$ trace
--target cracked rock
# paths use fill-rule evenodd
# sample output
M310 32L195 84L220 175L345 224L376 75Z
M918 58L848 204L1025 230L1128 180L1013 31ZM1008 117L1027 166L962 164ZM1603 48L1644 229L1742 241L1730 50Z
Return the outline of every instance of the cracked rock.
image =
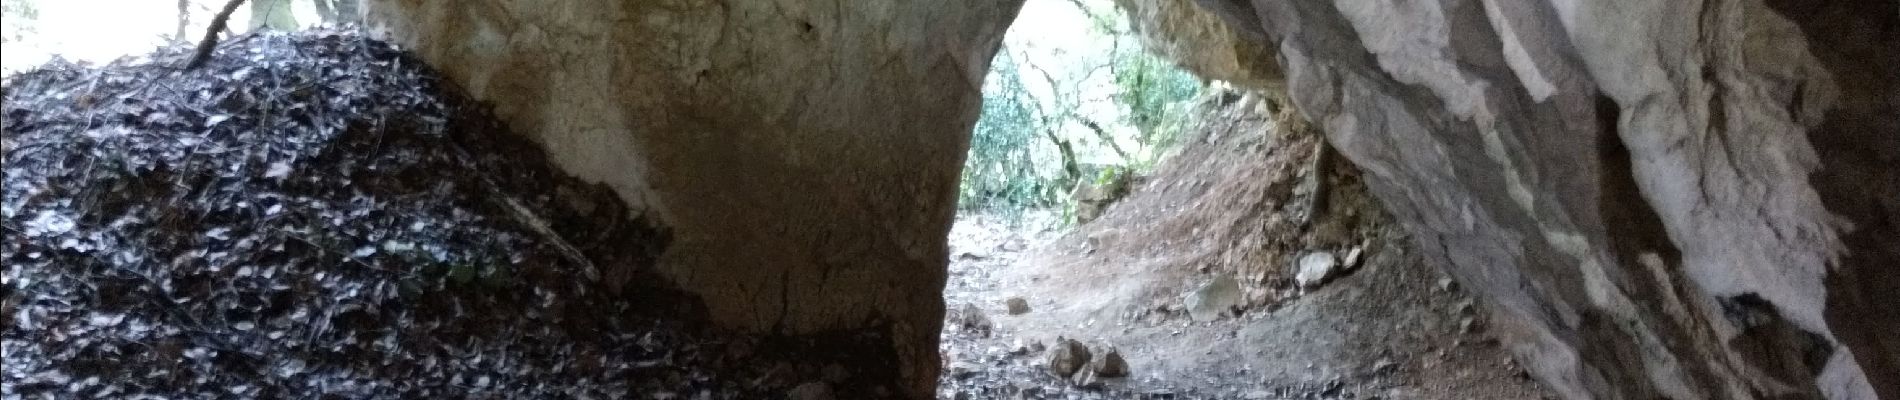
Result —
M1010 297L1006 302L1007 311L1009 315L1021 315L1032 311L1025 298L1019 297Z
M1064 338L1058 338L1056 343L1047 356L1047 367L1052 374L1065 379L1074 377L1091 359L1091 354L1087 346L1076 340Z
M1191 318L1195 321L1213 321L1225 316L1234 315L1234 310L1243 304L1244 297L1238 282L1230 275L1223 274L1210 281L1188 295L1185 302Z
M1105 347L1102 351L1102 355L1095 360L1091 365L1093 375L1102 378L1116 378L1127 377L1129 374L1129 369L1125 360L1118 350L1113 347Z

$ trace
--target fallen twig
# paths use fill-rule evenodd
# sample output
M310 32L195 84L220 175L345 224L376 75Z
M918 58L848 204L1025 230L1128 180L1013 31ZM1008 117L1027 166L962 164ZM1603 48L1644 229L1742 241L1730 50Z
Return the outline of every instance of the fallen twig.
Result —
M512 196L506 193L501 185L484 173L478 173L504 206L517 221L533 230L554 245L567 258L581 267L583 275L590 281L598 282L600 278L599 268L580 249L569 242L557 232L553 230L549 224ZM457 145L456 151L467 160L476 160Z

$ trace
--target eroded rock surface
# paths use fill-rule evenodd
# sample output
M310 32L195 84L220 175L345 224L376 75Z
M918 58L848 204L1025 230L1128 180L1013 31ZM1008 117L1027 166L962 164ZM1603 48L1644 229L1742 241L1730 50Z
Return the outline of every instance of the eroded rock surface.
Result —
M1400 1L1199 0L1195 3L1225 18L1239 37L1277 54L1293 104L1349 159L1363 169L1373 191L1411 231L1425 254L1487 300L1500 330L1536 377L1570 399L1900 398L1900 311L1887 296L1900 292L1900 229L1900 4L1888 0L1794 1L1715 0L1559 1L1454 0Z
M927 397L937 373L936 337L944 308L945 235L951 222L958 171L978 109L980 81L1020 1L729 1L603 2L574 0L450 2L385 0L366 2L367 22L376 30L412 48L478 98L490 102L515 131L532 136L566 171L610 185L642 215L658 218L677 235L657 268L682 288L702 294L714 320L746 330L794 334L866 327L891 330L910 396Z

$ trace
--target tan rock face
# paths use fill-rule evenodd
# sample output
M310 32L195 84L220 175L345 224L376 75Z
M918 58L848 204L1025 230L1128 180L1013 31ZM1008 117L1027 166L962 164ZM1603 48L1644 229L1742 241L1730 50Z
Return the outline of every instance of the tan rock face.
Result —
M1386 207L1408 226L1429 257L1489 301L1507 341L1536 376L1566 397L1576 399L1900 398L1900 269L1900 100L1900 3L1889 1L1632 0L1626 1L1512 0L1200 0L1195 3L1226 18L1245 41L1277 54L1294 105L1361 169Z
M1283 90L1284 75L1275 59L1273 49L1257 45L1263 37L1260 32L1239 30L1253 24L1225 23L1221 15L1187 1L1115 0L1116 4L1127 12L1132 26L1142 37L1145 46L1173 60L1180 66L1203 78L1221 80L1254 90ZM1230 16L1240 17L1237 12Z
M929 1L732 1L686 0L659 1L503 0L466 1L370 0L364 5L370 27L411 48L478 98L491 102L516 131L534 137L563 168L585 179L606 182L642 214L659 217L677 236L661 262L664 273L685 289L702 294L715 321L734 327L791 334L890 325L911 395L927 396L937 376L935 343L942 315L946 233L952 217L958 172L978 109L980 80L1021 0Z

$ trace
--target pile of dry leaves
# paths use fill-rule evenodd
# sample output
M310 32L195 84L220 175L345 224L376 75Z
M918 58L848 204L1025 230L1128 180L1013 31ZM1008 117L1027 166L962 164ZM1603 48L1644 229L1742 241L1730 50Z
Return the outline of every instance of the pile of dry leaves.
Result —
M829 374L836 385L859 379L796 358L793 344L780 356L755 351L764 339L719 333L689 321L698 306L653 284L638 271L664 251L670 235L649 220L630 215L608 190L574 181L551 167L535 148L507 134L481 107L453 93L432 71L390 46L342 30L251 36L229 42L203 68L184 72L175 67L190 55L182 47L97 67L57 62L5 80L3 243L4 268L4 367L0 367L5 397L290 398L598 398L654 395L687 398L760 398Z

